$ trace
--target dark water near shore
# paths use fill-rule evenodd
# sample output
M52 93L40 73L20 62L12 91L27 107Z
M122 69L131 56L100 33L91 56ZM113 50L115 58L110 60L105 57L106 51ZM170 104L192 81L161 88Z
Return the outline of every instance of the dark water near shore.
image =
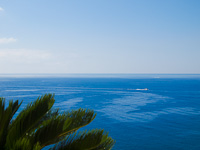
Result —
M55 93L56 102L54 107L58 107L62 110L75 109L80 107L94 109L98 116L95 119L87 128L104 128L116 141L114 150L200 150L200 76L168 76L150 75L152 76L143 76L142 78L129 76L119 77L92 77L77 78L67 77L39 77L35 78L31 77L27 78L23 77L19 78L11 77L0 77L0 96L6 98L6 100L15 99L23 100L22 108L28 103L34 100L39 96L46 93Z

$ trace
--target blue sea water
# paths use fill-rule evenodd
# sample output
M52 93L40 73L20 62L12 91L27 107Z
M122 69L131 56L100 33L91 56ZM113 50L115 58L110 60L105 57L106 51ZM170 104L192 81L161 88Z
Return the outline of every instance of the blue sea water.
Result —
M72 109L76 109L80 107L92 109L97 113L97 116L93 122L85 128L88 129L99 128L103 128L117 141L113 149L116 150L200 150L200 75L138 75L134 76L128 75L92 76L79 76L73 77L73 75L69 77L61 76L56 77L50 76L47 77L43 76L16 76L7 76L5 75L0 77L0 96L5 97L7 101L11 99L16 100L23 100L22 108L24 107L30 102L34 100L39 96L46 93L55 93L55 97L56 101L53 108L59 107L62 111Z

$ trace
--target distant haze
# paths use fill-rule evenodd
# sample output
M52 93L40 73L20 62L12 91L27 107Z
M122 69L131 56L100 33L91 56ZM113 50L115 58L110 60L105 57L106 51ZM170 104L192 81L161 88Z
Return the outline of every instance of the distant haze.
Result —
M169 0L165 1L157 0L88 0L59 1L37 0L32 1L22 0L18 1L13 0L9 1L0 1L0 74L33 73L53 73L57 74L61 73L112 73L137 73L141 74L146 73L151 73L190 74L200 74L200 10L199 8L200 4L200 0Z

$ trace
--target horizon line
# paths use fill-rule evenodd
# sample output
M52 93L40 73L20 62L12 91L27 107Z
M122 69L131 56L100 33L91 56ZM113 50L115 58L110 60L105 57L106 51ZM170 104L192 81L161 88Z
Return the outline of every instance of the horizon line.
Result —
M5 74L0 73L0 78L130 78L134 79L138 78L142 79L147 78L155 78L153 79L160 78L200 78L200 74L174 74L154 73L156 74L150 73L146 74L136 73L99 73L59 73L37 73L3 73Z

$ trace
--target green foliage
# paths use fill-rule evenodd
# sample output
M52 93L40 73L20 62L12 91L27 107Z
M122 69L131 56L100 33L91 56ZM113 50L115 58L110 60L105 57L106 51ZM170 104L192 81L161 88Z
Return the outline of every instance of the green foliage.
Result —
M104 130L96 129L94 129L90 131L84 131L72 134L67 136L64 141L60 142L60 143L55 145L51 150L71 150L106 150L110 149L113 145L114 141L110 136L109 138L107 133L104 133Z
M56 110L50 110L55 102L54 95L50 94L46 94L43 96L38 98L35 102L30 104L23 110L19 114L15 119L12 119L14 115L20 106L22 102L21 103L10 101L8 106L9 107L5 108L5 99L0 97L0 150L39 150L43 148L48 145L55 144L54 147L50 148L52 150L103 150L108 150L112 148L115 142L111 137L108 137L108 134L102 130L98 129L87 131L78 132L77 130L87 125L95 119L96 115L93 110L83 109L74 110L66 112L60 114L58 109Z

